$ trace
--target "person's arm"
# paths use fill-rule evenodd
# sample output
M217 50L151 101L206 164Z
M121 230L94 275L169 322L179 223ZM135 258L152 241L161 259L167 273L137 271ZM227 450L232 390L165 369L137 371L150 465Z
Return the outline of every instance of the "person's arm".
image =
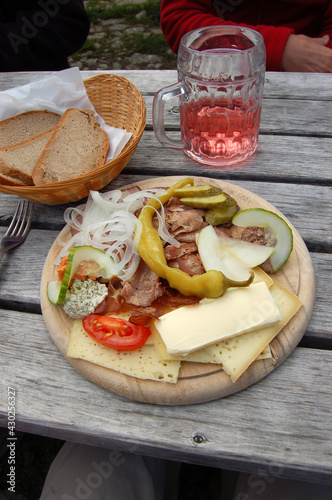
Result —
M329 40L326 46L330 48L332 48L332 0L330 0L324 14L323 19L321 24L321 28L320 32L318 36L321 37L325 35L329 35Z
M222 19L215 15L212 9L210 0L162 0L161 5L161 27L168 43L172 51L176 53L182 36L188 32L195 29L208 26L227 25L238 25L251 28L261 33L265 41L267 60L266 65L268 70L278 71L282 70L282 58L285 47L289 37L295 31L289 28L260 25L255 26Z
M2 0L4 5L2 9L7 15L7 19L0 18L0 71L48 70L68 68L67 57L77 51L84 43L89 32L90 23L82 0L70 0L58 2L57 0L42 0L26 2L15 2ZM23 7L14 15L13 13L18 4Z
M282 62L282 70L290 72L309 72L328 73L332 72L332 49L326 45L330 42L329 36L325 35L319 38L311 38L304 35L291 35L286 45Z
M315 38L311 38L307 36L298 34L290 36L285 48L282 65L284 71L315 72L332 72L332 1L329 1L323 17L321 21L321 27L319 32Z

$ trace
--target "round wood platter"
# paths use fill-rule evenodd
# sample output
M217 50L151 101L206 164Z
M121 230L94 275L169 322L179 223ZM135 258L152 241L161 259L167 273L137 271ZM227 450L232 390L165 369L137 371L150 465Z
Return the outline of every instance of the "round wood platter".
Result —
M52 246L46 260L43 271L41 285L41 303L43 316L50 335L61 353L75 369L88 379L110 391L132 400L162 405L182 405L200 403L218 399L242 390L257 382L274 370L288 357L300 341L311 318L315 295L315 281L313 268L309 253L299 233L281 213L265 200L249 191L226 182L200 177L190 177L198 184L214 184L236 199L240 208L261 207L275 212L283 217L293 230L293 250L289 259L282 269L273 275L273 279L277 281L299 297L303 305L296 314L271 343L272 358L253 362L234 384L219 365L182 362L178 382L174 384L134 378L80 359L70 359L66 355L72 323L73 321L60 308L53 305L48 301L46 291L47 282L56 279L56 269L54 262L60 250L59 238L64 239L69 233L69 226L64 228ZM123 187L127 189L137 185L141 189L167 187L184 178L181 176L157 178Z

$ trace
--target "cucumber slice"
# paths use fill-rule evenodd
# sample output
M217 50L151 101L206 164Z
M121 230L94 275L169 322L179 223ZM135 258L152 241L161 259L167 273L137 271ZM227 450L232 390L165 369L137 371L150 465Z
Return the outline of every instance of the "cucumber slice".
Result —
M62 282L48 282L47 289L47 294L51 303L60 306L64 303L70 282L73 276L77 271L81 263L85 261L89 264L93 264L90 269L86 269L86 274L109 279L115 274L113 266L113 260L103 251L91 246L85 245L83 246L73 247L68 256L67 264Z
M52 281L47 283L47 295L48 299L52 304L57 305L58 300L61 286L61 282L59 281Z
M275 213L261 208L253 208L251 209L246 209L239 212L233 217L232 222L233 224L244 228L256 226L266 229L272 236L276 240L276 244L270 258L271 264L274 272L278 271L287 261L293 249L293 234L291 229L284 219Z

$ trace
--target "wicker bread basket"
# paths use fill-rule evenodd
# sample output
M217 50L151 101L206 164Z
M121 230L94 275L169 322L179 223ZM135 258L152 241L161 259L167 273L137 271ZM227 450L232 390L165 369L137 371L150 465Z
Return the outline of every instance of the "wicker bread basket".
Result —
M87 93L98 114L105 120L106 124L132 132L132 137L118 156L104 165L88 173L69 180L35 186L8 186L0 183L0 192L17 195L37 203L51 205L64 204L76 201L88 196L90 190L98 190L102 188L118 176L130 160L139 142L144 130L146 122L146 109L144 100L138 89L126 78L109 74L101 74L84 81Z

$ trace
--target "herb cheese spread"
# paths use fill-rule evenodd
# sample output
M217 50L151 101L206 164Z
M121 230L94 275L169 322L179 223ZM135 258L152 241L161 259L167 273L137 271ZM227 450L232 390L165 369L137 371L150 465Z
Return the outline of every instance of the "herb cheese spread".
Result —
M108 293L108 289L106 285L94 280L88 278L84 281L78 280L74 280L73 284L67 292L65 301L63 305L63 309L70 317L80 319L94 312L95 308L104 300Z

